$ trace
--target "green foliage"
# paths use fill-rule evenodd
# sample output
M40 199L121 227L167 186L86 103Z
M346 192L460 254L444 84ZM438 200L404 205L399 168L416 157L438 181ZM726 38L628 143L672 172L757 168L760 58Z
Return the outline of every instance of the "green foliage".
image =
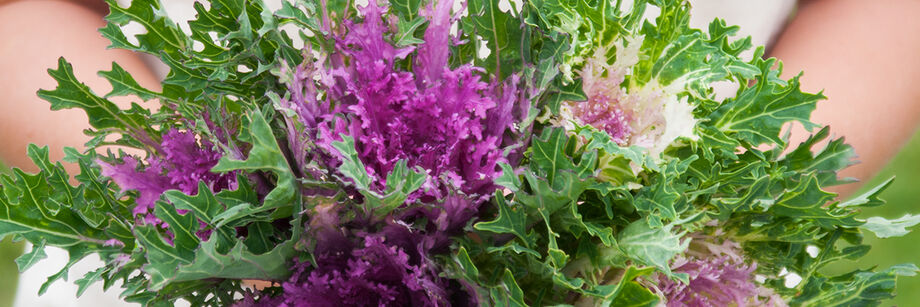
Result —
M674 142L661 157L652 157L643 147L625 147L612 141L603 131L577 126L573 132L545 125L529 147L521 167L502 165L503 174L496 182L512 193L496 193L494 216L474 225L480 241L461 240L464 253L457 270L479 267L475 274L462 275L490 289L522 288L526 305L543 305L585 303L627 305L656 305L661 298L643 286L656 281L633 282L662 274L686 283L687 275L671 273L672 260L687 251L688 233L704 234L721 233L720 240L738 241L745 251L745 257L758 264L757 273L767 277L766 284L795 305L876 304L892 296L895 276L911 276L915 269L902 265L881 272L861 271L835 276L825 275L823 268L838 261L859 259L869 251L859 230L869 230L881 236L903 235L920 221L913 214L892 220L875 217L863 220L856 217L862 208L882 205L877 195L890 183L884 183L865 195L844 203L834 200L836 195L825 191L826 187L851 182L837 177L837 172L853 163L853 149L841 139L827 140L830 132L826 127L795 148L779 134L789 122L798 122L810 129L818 126L807 120L822 95L801 92L798 77L782 81L776 59L763 59L761 48L750 62L739 59L739 54L750 47L750 39L728 40L739 30L716 19L705 33L688 27L688 4L681 1L649 1L661 10L655 22L642 22L646 1L637 1L628 12L621 11L619 2L553 1L528 1L522 14L524 24L542 34L543 51L560 66L545 68L536 60L538 83L547 86L548 95L539 100L541 108L555 113L563 101L584 101L575 71L601 46L607 48L608 63L616 63L615 43L642 35L638 64L634 65L623 86L639 86L654 81L664 86L675 84L681 88L678 95L695 107L694 116L701 119L694 129L699 139ZM718 81L736 82L740 88L736 97L717 102L710 86ZM794 289L784 288L781 270L798 273L804 280ZM507 267L514 278L513 287L502 272L482 269L495 266ZM809 245L821 250L816 257L809 256ZM641 267L644 273L629 277L629 272ZM580 301L562 293L577 292ZM626 273L622 280L608 279Z
M35 174L28 174L16 168L11 174L0 175L0 193L0 204L3 208L0 218L0 237L12 236L18 239L25 239L35 243L33 250L16 260L21 269L26 269L45 257L44 246L59 246L69 253L69 261L59 272L51 276L38 292L43 293L52 282L66 277L71 266L92 253L97 253L105 260L123 251L133 249L134 242L124 218L131 216L124 211L124 203L99 192L98 187L99 182L88 183L96 172L88 167L89 161L79 161L84 173L76 177L81 183L76 187L70 185L68 176L60 163L50 164L47 147L41 148L31 145L28 152L34 163L39 166L40 171ZM114 246L105 243L109 240L116 240L123 243L124 247ZM97 211L109 212L109 215L99 215Z
M755 56L753 64L760 68L761 72L756 79L754 86L746 88L738 93L737 97L727 101L709 115L714 127L727 134L737 134L736 138L746 144L757 145L768 143L781 145L785 143L779 136L781 130L784 124L791 121L797 121L803 124L808 130L817 126L808 120L810 114L815 108L815 102L824 98L822 94L807 94L800 91L798 77L788 81L778 80L780 70L773 69L776 63L776 59L764 60L760 59L762 48Z
M483 43L490 53L483 59L477 58L476 65L485 68L496 75L501 80L508 76L513 72L512 68L519 66L522 59L518 51L522 45L522 31L520 25L511 14L500 9L498 0L470 0L467 5L472 23L473 33L482 37L482 43L477 40L474 44L475 50L479 50ZM469 23L463 23L464 27Z
M360 193L366 197L364 212L377 217L383 217L387 215L406 201L409 195L419 189L427 179L425 172L420 166L415 169L408 169L405 159L398 161L392 171L387 175L385 187L381 190L376 187L381 183L375 183L360 160L355 150L353 137L342 134L342 142L333 142L332 144L342 157L343 164L338 168L341 173L351 180Z
M239 279L283 280L289 275L288 266L302 228L300 217L292 215L303 205L298 193L300 187L273 132L270 112L246 112L268 103L267 92L278 91L282 86L268 71L284 62L300 63L301 52L278 26L285 23L317 24L310 5L288 6L277 12L268 11L260 1L217 1L206 7L196 2L197 19L190 22L187 33L165 15L161 3L153 0L137 0L125 8L112 1L107 25L99 31L112 42L111 47L157 55L171 69L160 92L144 88L126 71L114 62L111 70L99 72L112 86L112 91L100 97L74 77L72 65L63 59L48 73L59 83L54 90L39 90L38 95L51 103L52 109L80 108L88 114L92 128L86 132L93 137L84 153L68 148L66 161L78 164L81 172L71 179L60 164L49 161L47 148L29 147L29 155L41 171L32 175L18 169L0 178L0 205L4 208L0 222L0 236L32 241L36 247L16 261L23 270L44 258L44 246L63 247L71 256L66 266L48 279L39 292L43 292L51 282L67 277L69 267L89 254L98 253L106 265L76 280L79 295L90 285L101 280L105 289L121 280L125 300L151 305L167 304L184 297L195 305L226 305L235 301L233 294L243 291ZM153 225L136 225L132 211L135 193L124 193L107 178L102 178L96 160L116 158L96 155L96 147L106 145L136 147L156 156L162 132L172 127L191 128L178 117L216 121L216 126L200 124L193 128L216 145L221 138L233 137L228 152L213 171L218 172L241 171L239 188L214 194L204 185L192 196L169 190L153 210L169 227L170 235ZM119 109L108 97L127 96L160 103L159 109L133 104L130 109ZM262 178L270 191L261 202L244 174ZM119 27L132 22L142 25L144 33L128 39ZM213 233L207 240L198 236L201 231ZM285 230L270 223L293 225ZM176 209L187 210L181 215Z
M216 172L227 172L235 170L256 171L269 171L275 174L277 178L274 189L265 196L262 210L267 210L287 206L295 199L296 189L294 176L291 169L274 136L270 127L260 112L251 112L248 117L248 136L241 137L240 140L252 144L247 159L242 161L234 159L225 155L221 160L211 171Z

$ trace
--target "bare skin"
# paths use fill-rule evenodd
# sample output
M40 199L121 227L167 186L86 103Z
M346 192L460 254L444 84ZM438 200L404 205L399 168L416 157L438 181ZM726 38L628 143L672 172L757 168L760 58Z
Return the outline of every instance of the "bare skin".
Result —
M864 181L869 179L893 157L914 132L920 119L920 61L920 20L916 16L920 9L920 1L901 0L879 1L845 0L821 0L801 3L796 17L788 26L775 45L772 54L784 62L784 77L789 78L804 70L802 79L803 89L812 92L823 90L828 99L819 103L812 119L817 123L830 125L832 134L845 137L847 142L854 146L860 163L846 169L840 174ZM861 184L848 184L831 189L843 196L852 194ZM800 128L795 130L793 139L801 141L808 135Z
M141 85L158 89L159 83L148 67L134 53L124 50L106 50L109 42L95 30L105 25L100 11L77 3L49 0L33 0L6 3L0 2L0 57L0 91L0 145L0 161L8 165L31 171L37 170L25 154L27 143L49 144L51 160L60 160L63 156L63 147L81 147L90 138L82 134L82 130L89 127L85 113L81 110L50 111L50 104L37 97L36 92L40 89L55 89L56 83L47 73L47 69L56 68L59 57L63 56L73 64L75 76L101 95L107 93L111 88L110 84L96 73L101 70L110 70L113 60L130 72ZM113 100L123 106L127 103L138 102L136 98L120 97ZM69 171L76 172L76 165L66 165Z

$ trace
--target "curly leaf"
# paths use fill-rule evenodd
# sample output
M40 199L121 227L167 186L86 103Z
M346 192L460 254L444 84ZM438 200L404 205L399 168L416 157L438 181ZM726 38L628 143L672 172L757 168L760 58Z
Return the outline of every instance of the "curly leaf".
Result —
M263 208L277 208L290 206L294 198L297 188L292 171L274 136L270 127L260 112L253 112L248 115L248 135L245 140L251 142L252 148L245 160L238 160L226 155L212 168L212 172L226 172L234 170L257 171L268 171L273 173L278 177L274 188L264 198Z
M332 145L343 158L339 170L342 174L351 179L360 192L366 197L366 210L381 218L404 203L411 193L419 189L428 178L426 172L420 167L409 169L405 160L398 161L391 172L387 176L385 188L382 192L378 192L373 186L373 180L367 172L355 149L354 139L348 135L342 134L343 142L333 142Z
M664 272L670 274L670 260L680 253L684 252L689 245L690 240L681 240L682 234L675 234L671 232L671 226L659 228L652 228L644 221L640 220L630 224L619 233L618 238L618 243L621 250L629 257L641 264L653 266ZM686 282L686 277L675 274Z
M877 237L881 238L898 237L906 235L910 232L907 228L920 224L920 215L915 215L907 214L899 218L891 220L880 217L869 217L864 224L859 227L873 232Z
M113 128L128 131L143 131L146 126L144 118L134 114L129 114L121 110L112 102L94 94L87 85L77 80L73 73L72 65L62 57L58 60L58 69L48 69L49 74L58 82L58 86L53 90L38 90L38 96L51 103L51 110L57 110L79 108L84 110L89 118L89 122L92 127L99 129Z
M779 144L786 144L779 136L783 125L791 121L797 121L804 125L807 130L817 126L809 121L810 113L815 109L817 101L826 98L820 94L808 94L801 91L798 76L787 82L777 79L780 71L771 69L776 63L776 59L761 60L759 51L755 56L755 62L761 71L761 75L757 79L756 84L739 92L736 98L728 100L708 117L718 129L728 134L736 134L738 139L745 141L752 145L758 145L766 143Z

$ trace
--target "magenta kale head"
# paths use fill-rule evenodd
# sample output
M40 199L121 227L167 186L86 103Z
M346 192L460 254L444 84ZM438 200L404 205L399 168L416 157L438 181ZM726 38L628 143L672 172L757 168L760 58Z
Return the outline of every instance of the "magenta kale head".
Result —
M502 142L506 130L512 126L512 107L518 99L516 76L505 83L482 80L482 69L468 65L452 68L448 65L450 34L449 35L451 1L440 1L430 6L426 15L430 22L420 46L398 47L386 40L394 26L385 21L386 8L371 2L361 10L364 19L360 22L346 21L344 35L335 37L335 49L316 66L305 63L290 73L299 82L312 83L314 78L306 75L312 72L318 81L319 88L291 83L285 104L297 112L304 127L317 127L317 144L332 154L336 153L329 143L341 139L340 133L355 138L357 154L374 180L374 187L382 190L387 176L399 160L406 160L410 167L421 166L429 175L424 187L411 195L410 200L419 199L428 202L446 197L452 190L483 199L489 196L495 188L493 181L500 173L497 163L504 160ZM398 63L411 57L415 61L408 72ZM316 101L316 90L324 91L326 102Z
M122 164L111 164L101 161L97 161L102 170L102 175L109 177L123 190L136 190L138 194L133 212L138 218L142 218L145 223L163 225L153 214L153 207L164 191L172 189L179 190L186 194L193 195L197 193L199 182L204 182L213 192L235 188L236 184L235 173L214 173L209 170L215 166L221 157L220 153L213 149L213 144L205 140L198 141L195 134L185 131L180 131L174 128L164 134L155 154L147 159L148 165L140 169L138 160L131 156L124 156Z
M728 240L724 240L720 243L714 243L715 238L701 234L691 234L693 240L687 252L687 256L679 257L672 263L671 268L674 273L686 273L689 277L689 283L678 282L664 275L659 275L659 283L658 287L667 300L666 307L724 306L785 306L784 302L775 293L754 280L754 273L757 267L756 263L747 264L738 243ZM722 235L721 231L717 231L715 236Z
M438 276L423 264L412 264L407 254L400 248L387 244L382 237L368 236L363 239L363 246L337 256L318 259L315 268L307 262L296 263L292 268L293 276L281 285L283 292L277 297L264 297L253 305L268 306L434 306L470 305L474 304L461 286Z
M686 306L745 306L758 295L758 286L754 283L752 274L756 266L737 263L728 256L702 259L681 259L671 268L677 273L689 273L689 283L685 284L670 279L663 275L659 278L661 291L667 296L667 307Z

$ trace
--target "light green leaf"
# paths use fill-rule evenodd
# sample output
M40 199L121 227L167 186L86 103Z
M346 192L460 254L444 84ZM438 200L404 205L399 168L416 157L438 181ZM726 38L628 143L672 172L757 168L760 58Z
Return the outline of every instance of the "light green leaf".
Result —
M20 272L24 272L36 263L43 259L48 258L44 250L45 246L45 241L40 241L32 246L32 250L29 252L22 255L15 260Z
M495 184L502 186L509 189L513 192L517 192L520 188L522 184L520 177L515 173L513 167L503 161L498 163L502 170L502 174L495 180Z
M196 251L195 260L189 264L179 267L174 281L195 280L210 278L275 280L283 280L290 275L288 260L295 255L292 241L286 241L274 247L271 251L261 254L254 254L240 241L226 253L222 253L217 250L216 241L212 239L202 243L201 247Z
M873 207L885 204L885 201L879 198L880 194L892 184L894 180L894 177L892 177L862 194L854 197L849 200L838 205L839 208L854 207Z
M416 18L409 20L400 19L397 24L397 34L394 40L396 47L403 47L411 45L424 43L424 41L416 37L415 36L415 31L428 20L421 17L416 17Z
M899 218L890 220L880 217L871 217L866 220L865 224L861 225L860 228L871 231L879 238L899 237L907 234L910 232L907 228L920 224L920 215L915 215L907 214Z
M342 155L342 163L339 167L339 172L351 179L357 188L363 190L369 190L373 180L368 174L363 163L355 150L355 146L354 139L350 136L343 134L341 136L344 141L338 142L332 142L332 146Z
M277 208L290 206L294 198L297 188L292 171L274 136L270 127L261 113L257 111L247 115L248 120L248 141L253 145L246 160L237 160L229 156L225 156L212 168L212 172L226 172L234 170L257 171L270 171L277 176L275 187L264 197L263 208Z
M391 172L387 176L385 189L381 194L373 185L373 180L367 172L356 151L353 138L342 133L343 142L333 142L332 145L343 158L339 170L342 174L351 179L360 192L365 196L366 212L382 217L403 204L410 194L419 189L427 179L427 173L420 167L410 170L405 160L398 161Z
M185 210L190 210L194 216L206 222L211 223L217 215L225 211L226 208L220 203L211 191L207 184L203 181L199 181L198 186L198 192L193 196L187 195L181 191L175 190L169 190L163 193L164 197L178 209Z
M629 257L640 264L653 266L666 273L671 274L669 263L672 258L686 250L690 243L689 239L680 240L684 234L675 234L671 232L671 225L660 228L652 228L643 219L632 223L622 230L618 236L618 243L621 250Z
M79 297L93 284L103 278L103 274L112 270L112 267L105 266L107 267L102 267L87 273L81 278L73 282L78 286L76 296Z

